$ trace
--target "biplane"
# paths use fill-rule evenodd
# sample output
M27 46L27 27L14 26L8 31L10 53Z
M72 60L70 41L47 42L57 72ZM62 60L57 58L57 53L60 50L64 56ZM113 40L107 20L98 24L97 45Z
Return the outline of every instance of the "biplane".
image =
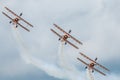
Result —
M72 36L70 35L71 31L70 29L69 32L64 31L64 30L57 25L55 24L53 24L55 27L64 33L64 35L61 35L54 30L52 28L51 31L57 35L58 37L59 35L59 39L58 40L62 42L65 42L65 46L67 43L69 44L74 47L74 48L79 49L78 47L66 39L70 38L77 42L78 43L82 45L82 42L81 42Z
M30 32L30 30L25 27L21 24L19 23L20 19L22 21L28 25L32 27L34 26L28 22L22 18L21 19L22 13L19 14L21 15L18 15L8 8L6 7L4 7L5 9L13 15L15 16L15 18L11 18L9 15L4 12L2 12L5 16L9 18L11 21L9 23L11 24L12 22L14 26L15 25L17 29L18 25L27 31Z
M94 70L103 75L106 76L106 74L94 67L97 66L98 64L98 66L107 71L111 71L102 65L96 62L97 60L97 58L94 59L96 60L93 60L84 54L82 53L80 53L80 55L89 60L90 61L92 61L90 63L86 63L86 62L79 58L77 58L78 60L82 62L82 63L86 65L85 69L88 69L86 68L91 69L92 69L92 72L94 72Z

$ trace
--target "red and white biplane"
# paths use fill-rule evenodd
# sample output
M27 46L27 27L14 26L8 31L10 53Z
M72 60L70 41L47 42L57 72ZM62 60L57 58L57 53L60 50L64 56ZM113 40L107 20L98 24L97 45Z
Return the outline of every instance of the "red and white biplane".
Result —
M99 70L94 67L97 66L97 65L103 69L107 71L111 71L110 70L100 64L96 62L97 60L97 58L94 59L96 60L93 60L84 54L82 53L79 54L92 62L88 63L86 63L86 62L79 58L77 58L78 60L82 62L82 63L86 65L85 69L88 69L86 68L91 69L92 69L92 72L94 72L94 70L105 76L106 76L106 74Z
M81 42L72 36L70 35L71 31L70 29L68 33L58 26L59 25L53 24L55 27L64 33L64 35L62 35L58 34L55 30L51 29L52 32L56 34L56 35L60 37L59 39L61 42L65 42L65 46L67 43L69 44L74 47L74 48L79 49L78 47L66 39L70 38L77 42L78 43L82 45L82 42Z
M19 22L20 20L32 27L34 26L28 22L22 18L21 19L22 14L21 12L19 16L13 12L13 11L6 7L4 7L6 10L15 16L15 18L11 18L9 15L4 12L1 12L12 21L8 22L11 23L12 23L17 26L16 27L17 29L18 25L20 26L27 31L30 32L30 30L25 27L21 24Z

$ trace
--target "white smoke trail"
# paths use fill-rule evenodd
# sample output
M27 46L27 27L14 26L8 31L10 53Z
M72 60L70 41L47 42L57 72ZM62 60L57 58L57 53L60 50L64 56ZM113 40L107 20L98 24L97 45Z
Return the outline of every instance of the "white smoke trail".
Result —
M80 73L78 69L75 68L77 67L72 66L75 64L71 65L66 61L66 59L67 61L66 56L64 52L64 42L60 42L59 45L60 43L58 53L59 60L59 64L65 71L64 75L65 73L67 77L71 80L82 80L80 79L84 80L82 78L83 76L84 75Z
M30 60L30 55L28 54L29 52L30 51L26 49L28 49L26 45L25 45L23 40L20 35L19 31L17 29L15 24L14 27L12 25L12 31L13 35L17 42L19 47L20 51L21 54L20 54L23 59L28 63L30 63L29 58Z
M47 63L42 61L42 60L34 58L31 59L31 64L32 64L46 72L48 75L58 78L62 78L61 79L65 78L64 71L61 71L63 70L58 67L54 65L50 64Z
M88 80L94 80L94 78L92 74L92 69L88 68L87 70L86 68L87 76Z
M58 60L59 58L58 62L59 60L59 65L62 67L64 67L65 62L64 58L65 60L63 50L64 46L64 42L60 42L59 44L60 44L58 48Z
M69 64L66 60L66 55L65 54L67 53L64 53L64 42L60 42L59 44L60 44L58 52L59 61L59 65L64 68L70 71L77 73L79 73L77 69L73 66L69 66Z
M19 48L21 52L19 53L21 53L21 57L28 63L30 63L44 71L49 75L57 78L65 78L64 74L62 70L63 69L61 69L54 65L46 63L47 62L43 62L43 61L32 57L29 53L30 53L28 49L24 43L24 42L21 37L18 30L16 29L18 28L13 27L12 30L14 36L16 40L19 45Z

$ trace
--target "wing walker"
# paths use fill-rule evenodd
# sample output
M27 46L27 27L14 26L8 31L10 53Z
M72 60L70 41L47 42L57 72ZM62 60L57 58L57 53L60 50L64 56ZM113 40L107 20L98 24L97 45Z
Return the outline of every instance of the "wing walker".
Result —
M92 72L94 72L94 70L103 75L105 76L107 75L103 72L99 70L96 68L95 67L95 66L99 66L100 68L99 69L101 68L107 71L111 71L102 65L96 62L97 60L97 58L94 59L96 60L93 60L84 54L82 53L79 54L90 61L90 63L88 63L79 58L77 58L78 60L82 62L82 63L86 65L85 69L88 69L86 68L92 69Z
M52 28L51 31L57 35L58 37L59 35L59 41L64 42L65 42L65 46L67 43L69 44L74 47L74 48L79 49L78 47L69 41L68 42L68 38L70 38L77 42L77 43L82 45L82 42L81 42L72 36L70 35L71 31L70 29L68 33L61 28L56 24L53 24L55 27L64 33L64 35L61 35L54 30Z
M10 17L7 13L3 12L2 13L12 21L8 22L11 24L12 22L14 26L15 24L17 29L18 25L27 31L30 32L30 30L25 27L20 23L19 22L20 20L27 24L31 27L33 27L33 25L28 22L21 17L22 15L22 13L19 14L21 15L18 15L8 8L6 7L4 7L5 9L13 15L16 17L14 18Z

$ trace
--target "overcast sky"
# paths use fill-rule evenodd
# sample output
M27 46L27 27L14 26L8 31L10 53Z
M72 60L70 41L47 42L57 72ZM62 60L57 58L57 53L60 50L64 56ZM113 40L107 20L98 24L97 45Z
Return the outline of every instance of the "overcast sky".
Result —
M82 79L84 80L86 79L85 74L84 65L75 58L80 57L81 57L78 52L82 52L84 53L93 59L98 56L98 62L110 69L110 73L107 73L107 77L103 77L100 75L96 73L93 75L97 76L98 80L102 79L106 79L119 80L120 78L120 63L119 65L120 57L120 42L119 44L120 38L120 0L18 0L1 0L0 3L0 80L49 80L47 79L56 80L70 80L74 79L74 78L78 80ZM58 52L60 45L58 41L58 37L50 31L50 28L58 30L54 28L53 23L57 24L67 32L70 28L72 31L71 35L72 35L83 43L83 45L77 45L81 48L78 50L75 49L69 45L65 46L64 49L64 58L66 62L65 64L71 69L71 67L76 69L79 72L72 71L64 67L60 67L58 57L59 57ZM34 25L34 29L24 24L27 28L31 30L31 32L26 32L23 28L19 27L18 26L19 34L15 34L18 33L12 29L13 25L9 24L9 19L2 14L2 10L3 11L9 14L3 7L3 5L6 6L12 10L17 14L23 13L22 17L33 25ZM29 62L26 62L26 56L24 59L21 55L22 51L24 54L25 52L31 56L32 56L33 60L30 65ZM19 37L14 37L17 36L20 35L22 39L23 40L19 40ZM24 46L28 46L25 49ZM45 66L50 66L48 67Z

